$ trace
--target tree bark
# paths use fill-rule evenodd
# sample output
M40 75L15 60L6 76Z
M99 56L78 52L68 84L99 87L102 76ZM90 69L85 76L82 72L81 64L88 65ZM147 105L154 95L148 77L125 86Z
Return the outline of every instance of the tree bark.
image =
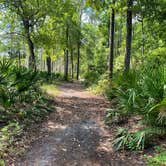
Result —
M142 23L141 21L142 25L142 59L144 55L145 50L144 52L144 49L145 45L144 38L144 19L142 17Z
M110 19L110 31L109 48L110 48L109 55L109 78L112 78L113 76L113 68L114 54L114 41L115 27L115 12L114 8L111 8ZM114 1L113 2L114 4Z
M77 44L77 68L76 66L77 70L76 75L76 79L79 80L80 70L80 55L81 41L81 24L83 12L83 9L85 1L83 0L81 0L80 13L80 26L79 24L80 28L80 31L78 35L79 37Z
M29 60L29 68L34 69L32 70L36 70L36 62L34 50L34 44L31 38L30 33L30 28L29 21L24 19L23 18L23 23L26 36L27 40L30 53Z
M73 49L71 49L71 72L72 80L74 77L74 68L73 55Z
M125 62L125 71L129 71L130 67L131 53L132 37L132 9L131 9L133 5L133 0L128 0L127 3L127 9L128 7L127 12L127 18L126 27L127 31L126 38L126 47Z
M79 80L80 70L80 47L81 45L79 41L77 44L77 72L76 79Z
M64 62L65 60L64 66L65 64L64 71L64 78L66 82L68 80L68 76L69 62L69 52L68 48L69 36L69 27L67 24L66 31L66 48L64 52Z
M49 56L48 55L46 59L47 65L47 71L48 75L51 75L51 65L52 67L51 62L51 57Z

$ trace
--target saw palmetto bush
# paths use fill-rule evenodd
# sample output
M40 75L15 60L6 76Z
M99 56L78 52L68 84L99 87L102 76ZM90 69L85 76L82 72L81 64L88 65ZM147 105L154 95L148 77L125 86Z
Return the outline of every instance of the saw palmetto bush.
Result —
M18 67L13 64L10 59L3 58L5 59L0 59L0 158L4 158L6 153L6 152L10 151L10 148L14 142L16 142L17 138L21 136L24 131L34 125L34 124L42 122L54 109L51 105L51 101L49 97L44 94L40 89L40 82L41 78L39 73L25 68L26 67Z
M33 89L35 90L35 86L37 81L37 74L34 72L23 67L17 68L17 67L13 65L11 61L7 59L2 59L4 60L0 61L0 102L3 107L9 107L17 101L22 99L21 98L21 97L26 95L29 91ZM30 95L29 97L31 97Z
M144 149L145 145L138 144L141 146L136 147L134 141L139 140L144 137L145 141L143 142L146 143L148 139L147 135L153 135L153 137L166 134L165 126L166 128L166 69L165 65L156 60L150 61L141 66L139 69L131 71L128 73L122 73L113 81L118 85L114 93L118 101L117 104L116 109L111 109L107 111L106 122L114 122L118 120L117 119L121 120L120 116L127 121L127 118L131 115L139 115L141 118L141 122L150 130L135 131L135 133L126 133L126 135L121 136L117 136L116 141L115 139L114 145L118 147L124 147L124 141L129 140L126 144L127 148L130 149L129 145L132 145L133 149ZM133 146L132 144L133 141Z
M3 58L0 62L0 112L1 116L0 118L0 122L5 122L18 117L15 115L31 114L29 113L32 112L33 113L38 111L29 111L30 110L36 110L37 107L33 104L38 104L39 102L41 106L43 103L41 104L43 95L40 89L38 88L40 87L38 83L40 79L40 78L38 73L31 70L29 70L24 67L16 67L9 59ZM21 105L27 105L25 106L31 105L33 108L33 105L35 109L31 108L28 109L29 112L27 113L26 114L26 110L22 111L20 111L18 107ZM45 107L46 112L47 112L47 108ZM40 109L39 110L44 110L42 109L44 108ZM40 114L40 111L39 112L38 114Z

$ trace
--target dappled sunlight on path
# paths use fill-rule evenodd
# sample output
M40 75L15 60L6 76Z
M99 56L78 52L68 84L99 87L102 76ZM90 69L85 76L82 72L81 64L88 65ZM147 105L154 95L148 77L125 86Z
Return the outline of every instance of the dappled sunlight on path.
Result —
M119 166L123 166L130 165L133 161L126 159L121 159L117 157L113 151L111 146L112 134L112 129L106 126L103 119L105 114L105 110L109 107L109 102L104 98L95 96L89 93L84 90L83 86L77 83L72 84L70 83L66 83L59 86L58 88L60 92L55 98L55 101L57 109L43 125L43 128L41 129L42 137L34 142L29 150L25 156L21 160L16 162L15 166Z

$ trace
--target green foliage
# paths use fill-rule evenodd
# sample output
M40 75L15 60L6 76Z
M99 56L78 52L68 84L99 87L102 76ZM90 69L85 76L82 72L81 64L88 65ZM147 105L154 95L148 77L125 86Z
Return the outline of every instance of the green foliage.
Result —
M110 80L106 79L108 78L103 78L102 76L102 80L100 77L100 80L96 83L98 84L95 84L88 88L88 90L94 93L95 94L101 95L105 95L106 93L110 88L111 84Z
M153 143L153 141L156 135L160 135L160 136L165 133L165 130L163 130L159 128L147 128L135 131L136 132L131 132L129 129L120 127L120 128L117 129L116 137L114 141L113 142L113 146L114 146L116 150L122 149L137 150L145 150L143 149Z
M166 163L166 153L165 148L161 146L157 146L155 149L155 153L153 157L151 156L146 156L147 161L147 165L150 166L159 166L157 165L164 166Z
M23 67L18 68L8 59L3 59L0 62L0 118L0 122L1 126L0 133L0 158L3 158L10 149L9 149L16 140L21 135L25 128L32 127L35 123L39 123L43 121L54 109L51 105L51 99L44 95L44 94L40 88L41 76L38 72L31 71Z
M97 82L99 78L99 73L97 73L97 72L92 70L92 71L85 73L84 78L84 84L87 86L91 85Z
M40 71L38 74L38 76L40 80L41 83L51 83L49 84L54 83L56 83L58 81L63 81L63 79L64 79L62 74L60 73L51 73L51 75L47 74L49 73L45 71Z
M5 161L0 159L0 166L5 166Z
M142 123L146 125L146 126L151 129L147 130L141 130L134 133L131 133L124 130L123 133L119 134L113 143L118 149L122 148L126 148L132 150L138 150L146 148L146 143L149 141L147 136L151 135L154 137L158 136L162 136L166 133L165 129L166 123L166 110L165 87L166 83L165 66L159 62L156 58L154 63L154 58L150 58L150 59L136 70L134 71L131 70L129 73L122 73L115 75L113 81L116 86L112 91L117 101L115 102L116 106L115 108L108 109L106 115L105 119L106 123L117 123L124 122L123 118L127 121L127 120L130 115L140 115ZM111 85L109 89L112 89Z
M110 123L122 123L126 121L127 120L128 112L122 111L120 109L116 110L118 109L107 109L106 115L105 118L105 123L109 124Z
M139 131L134 133L130 133L127 128L118 128L116 135L116 139L113 141L113 145L116 149L117 150L122 149L139 150L143 150L145 145L145 139L149 133L149 132L142 130L144 131Z
M15 67L17 66L12 65L11 60L3 58L0 64L0 69L1 73L0 80L1 84L0 85L0 102L3 107L7 108L11 106L17 101L22 99L22 96L25 96L26 93L31 91L32 89L35 90L35 88L37 80L37 73L22 67L20 68Z
M43 91L51 96L56 96L54 95L58 94L58 92L57 87L53 84L45 84L41 86L41 88Z
M13 138L18 137L19 137L20 133L21 135L22 130L22 126L17 122L12 122L10 123L6 126L1 129L0 132L0 157L2 157L5 150L7 150L8 146L10 146L13 142L15 139Z

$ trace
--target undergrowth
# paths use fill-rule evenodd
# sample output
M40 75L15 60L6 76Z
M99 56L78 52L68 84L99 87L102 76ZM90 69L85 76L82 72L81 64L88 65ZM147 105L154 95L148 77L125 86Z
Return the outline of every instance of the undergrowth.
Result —
M5 164L3 159L7 157L11 150L13 144L17 142L27 128L33 128L35 124L39 124L46 118L47 118L50 113L56 109L53 106L53 100L49 97L40 89L41 81L41 73L29 70L23 67L17 67L8 59L3 58L0 62L0 120L0 165Z
M137 69L126 72L119 72L114 74L114 78L111 80L101 77L101 80L96 84L90 87L89 90L96 93L104 95L109 99L113 101L112 99L116 99L112 108L108 109L106 114L105 121L107 124L114 123L127 124L130 117L139 116L140 120L134 123L141 123L144 127L131 132L129 128L117 128L117 134L115 134L115 140L112 142L116 150L121 149L138 150L142 150L147 147L155 141L159 137L164 137L166 134L165 126L166 128L166 67L164 63L159 61L159 57L156 56L150 59L142 65Z

